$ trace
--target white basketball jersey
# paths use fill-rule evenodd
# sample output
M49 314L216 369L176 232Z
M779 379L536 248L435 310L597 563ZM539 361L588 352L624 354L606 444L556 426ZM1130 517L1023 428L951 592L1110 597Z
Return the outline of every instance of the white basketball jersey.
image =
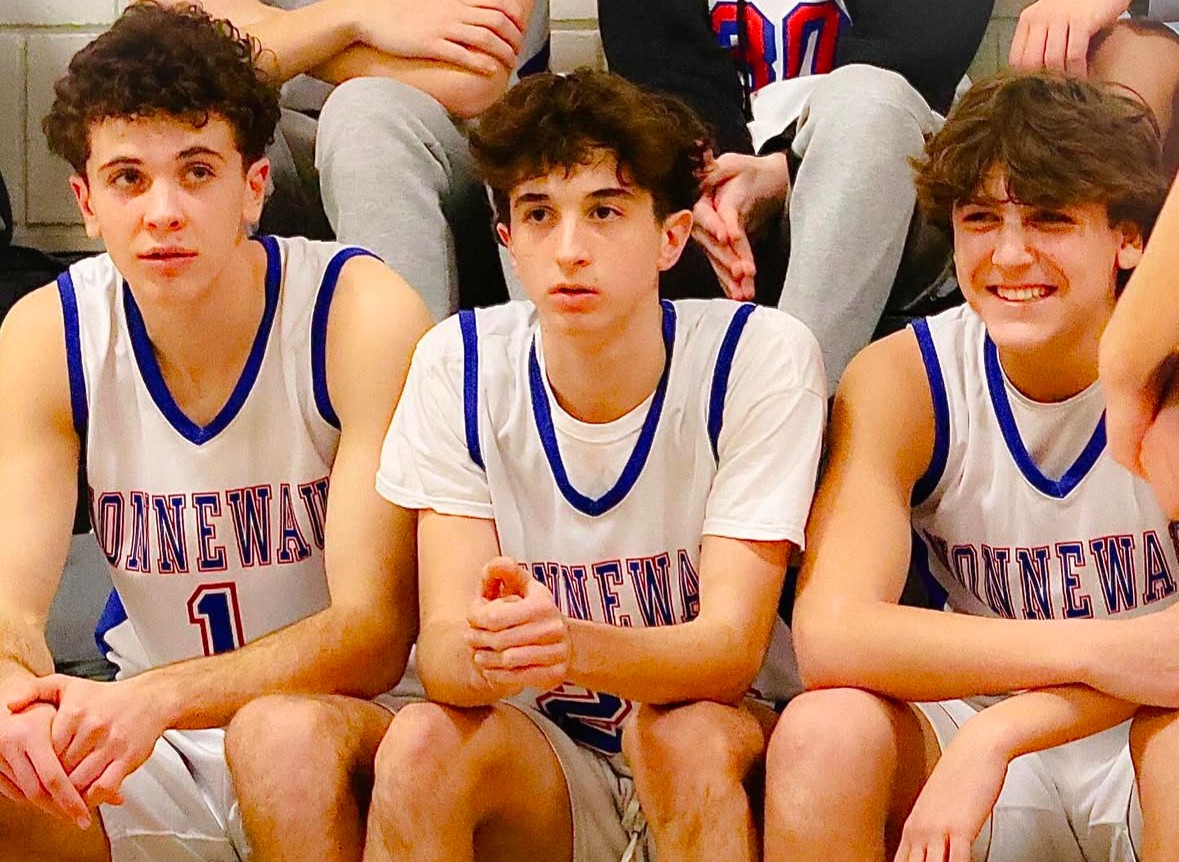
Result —
M107 254L77 263L57 280L64 311L74 421L84 445L94 531L111 567L115 589L99 633L128 617L150 666L227 651L324 608L328 603L323 554L328 483L339 434L324 375L325 337L330 302L341 267L351 257L365 252L331 243L263 237L268 262L264 313L244 370L226 405L208 426L199 426L183 414L166 387L133 293Z
M721 45L732 53L739 67L747 77L747 83L751 91L757 91L771 83L830 72L834 67L838 38L851 23L843 0L711 0L709 5L713 29Z
M787 540L800 545L814 486L825 407L824 377L817 345L802 323L776 310L718 300L663 303L664 339L669 361L653 396L623 417L604 424L583 423L562 410L549 388L535 308L525 301L459 315L439 325L420 342L383 454L377 489L401 506L494 520L502 552L520 561L548 587L565 616L618 626L647 627L687 623L700 610L699 565L702 537L707 534L750 540ZM615 696L566 685L535 696L534 704L579 742L611 756L620 750L621 728L633 705ZM767 699L782 700L799 690L788 633L780 620L757 689Z
M965 305L913 325L932 390L937 436L930 467L914 489L912 517L915 563L936 585L936 598L955 611L1014 619L1125 618L1165 608L1175 600L1179 532L1161 511L1149 486L1115 462L1106 450L1102 391L1097 383L1065 402L1047 404L1029 401L1008 382L980 318Z

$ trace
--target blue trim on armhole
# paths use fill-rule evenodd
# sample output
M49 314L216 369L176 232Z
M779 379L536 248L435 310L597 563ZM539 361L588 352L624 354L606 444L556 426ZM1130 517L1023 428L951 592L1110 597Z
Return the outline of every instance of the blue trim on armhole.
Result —
M371 252L357 247L349 247L341 250L334 255L326 267L316 296L311 323L311 364L313 393L316 406L322 418L330 425L339 431L340 423L330 399L326 375L326 343L327 327L331 303L343 265L350 259L360 256L378 257Z
M126 611L116 590L112 589L99 619L95 627L94 634L95 642L99 651L104 657L108 658L112 648L106 641L106 634L112 629L126 621L128 617Z
M230 424L244 406L261 369L278 304L281 279L281 261L276 240L268 235L256 239L264 246L267 256L264 311L243 371L226 404L208 425L202 427L191 420L176 403L165 383L140 311L128 284L123 281L123 304L134 356L142 378L157 408L177 433L195 445L202 445L215 437Z
M80 442L84 446L87 438L88 420L88 406L81 349L80 324L75 285L68 270L59 275L56 281L63 312L64 330L67 358L67 365L73 423Z
M663 314L662 331L665 348L665 364L634 448L617 482L600 497L595 499L582 494L573 487L561 456L544 381L537 358L535 336L529 354L529 386L534 418L544 451L554 479L566 501L577 510L594 518L605 513L620 503L634 486L641 474L651 450L664 405L672 364L676 325L676 316L673 304L665 300L661 302Z
M458 315L463 347L463 388L465 433L468 452L473 462L483 470L485 467L481 452L478 424L478 337L475 312L471 310L459 310Z
M751 303L743 303L738 307L731 320L719 350L713 377L708 407L707 424L709 439L714 461L719 462L718 443L723 424L725 401L735 353L740 339L750 317L756 306Z
M915 531L911 529L911 539L912 545L911 558L926 591L932 605L938 609L943 609L948 601L948 592L936 578L932 572L929 562L929 551L925 543Z
M934 448L929 466L915 484L911 496L911 506L918 506L931 495L940 481L946 466L949 449L950 417L948 401L943 373L927 320L919 319L912 322L911 326L917 339L930 388L935 418L935 435Z
M1085 477L1106 448L1105 410L1103 410L1090 439L1076 460L1065 472L1059 480L1053 480L1044 475L1035 463L1022 440L1011 409L1006 390L1002 371L994 342L986 334L984 344L984 363L989 395L1006 445L1020 472L1031 485L1042 493L1056 499L1064 499Z

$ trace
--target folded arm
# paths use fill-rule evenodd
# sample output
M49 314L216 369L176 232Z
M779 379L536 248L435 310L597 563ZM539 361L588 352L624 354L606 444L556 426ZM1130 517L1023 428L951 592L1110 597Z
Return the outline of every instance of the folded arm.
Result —
M532 0L440 0L426 5L406 0L322 0L294 10L275 9L256 0L201 0L200 5L213 16L226 18L258 40L264 50L263 61L281 82L306 72L333 84L364 76L391 77L424 91L457 116L476 116L503 93L516 62L532 7Z
M934 420L931 397L914 335L906 330L869 347L848 367L837 394L830 435L832 455L814 508L794 618L794 631L801 673L809 687L855 686L906 701L930 701L1075 683L1090 685L1126 699L1167 705L1179 696L1179 663L1169 659L1174 614L1166 611L1126 621L1092 620L1007 620L897 606L910 561L910 494L932 457Z

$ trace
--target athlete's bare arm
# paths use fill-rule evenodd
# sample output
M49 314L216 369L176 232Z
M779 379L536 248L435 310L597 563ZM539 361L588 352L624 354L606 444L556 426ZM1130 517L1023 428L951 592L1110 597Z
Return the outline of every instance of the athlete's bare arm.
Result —
M430 698L461 706L486 705L526 687L550 688L564 682L642 702L669 703L707 699L731 703L740 700L755 679L768 645L791 544L787 542L751 542L712 536L704 537L700 563L700 613L693 621L679 625L634 629L562 617L543 585L526 574L507 588L516 600L494 602L483 597L486 565L500 553L493 521L444 515L423 510L419 530L420 589L422 628L418 643L419 671ZM516 563L505 559L509 572Z
M51 285L30 294L13 308L0 328L0 701L33 677L53 673L53 662L43 633L68 551L76 496L79 443L72 424L62 311L56 289ZM43 704L14 716L0 703L0 795L27 800L71 821L88 822L87 808L72 786L53 748L49 729L56 710Z
M1101 339L1100 372L1107 399L1107 426L1111 453L1120 463L1151 481L1165 511L1172 517L1179 516L1179 409L1173 377L1176 347L1179 343L1179 308L1173 300L1175 274L1179 269L1179 189L1173 186L1155 226L1153 237L1120 298Z
M486 519L442 515L430 509L419 512L418 543L420 620L421 626L417 644L417 668L427 694L432 700L464 707L486 705L497 701L501 695L486 681L472 661L472 650L465 637L469 629L468 613L480 591L483 567L501 552L494 522Z
M1075 685L1035 690L1016 695L987 708L968 720L943 752L907 818L896 858L902 860L927 858L968 859L971 846L997 802L1010 762L1021 755L1050 748L1103 731L1132 717L1140 708L1085 686Z
M1081 682L1129 700L1169 705L1179 697L1179 662L1167 632L1175 630L1175 616L1165 611L1133 620L1012 621L897 606L910 558L910 493L931 459L934 423L932 401L914 334L907 330L866 348L850 365L841 382L830 428L831 458L811 518L808 546L794 616L794 632L801 674L809 687L855 686L906 701L929 701Z
M580 620L569 620L573 647L569 681L579 686L646 703L673 703L696 700L739 702L754 682L768 647L787 565L794 545L786 541L756 542L707 535L703 539L699 568L700 612L694 620L679 625L642 628L627 628Z
M457 116L476 116L503 93L516 62L534 0L439 0L427 4L408 0L324 0L290 11L264 5L260 0L201 0L200 5L213 16L227 18L258 40L266 50L262 60L274 62L274 70L281 81L306 72L334 84L360 76L392 77L426 92Z
M149 756L156 739L168 728L223 727L247 701L266 693L335 693L369 697L390 688L403 672L417 626L412 513L389 504L375 493L374 482L382 439L402 387L414 344L431 323L428 311L412 289L374 258L352 258L343 268L329 314L326 358L328 390L342 428L332 475L327 514L325 564L331 603L328 608L232 652L160 667L116 683L99 683L57 676L32 681L20 702L48 701L58 706L53 738L75 785L87 799L116 793L123 779Z

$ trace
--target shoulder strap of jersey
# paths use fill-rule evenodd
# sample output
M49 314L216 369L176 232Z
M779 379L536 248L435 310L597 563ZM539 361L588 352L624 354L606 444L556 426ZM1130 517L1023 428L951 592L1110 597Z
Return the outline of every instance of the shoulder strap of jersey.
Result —
M342 268L347 261L358 256L378 257L369 251L356 247L346 247L337 252L331 259L325 268L315 300L311 325L311 362L313 393L317 409L324 420L335 429L340 430L340 421L331 402L326 375L326 352L327 330L330 307ZM280 258L273 237L263 237L263 242L267 249L270 269L278 267ZM268 278L278 278L279 274L268 272Z
M69 270L60 274L56 281L63 312L68 377L74 428L83 447L87 439L88 417L88 404L85 383L81 343L80 323L75 286Z
M756 306L751 303L743 303L736 310L731 320L719 350L713 376L708 406L707 425L711 448L714 459L719 462L718 443L723 424L724 406L733 361L738 344L748 321Z
M458 315L463 347L463 388L465 433L468 451L473 462L483 470L485 467L481 452L478 425L478 340L475 311L471 310L459 310Z
M934 411L935 425L934 449L929 466L915 484L911 496L911 506L916 506L925 501L938 485L946 466L949 450L950 416L948 399L944 377L937 352L927 320L922 318L913 321L911 325L918 342L930 389Z

